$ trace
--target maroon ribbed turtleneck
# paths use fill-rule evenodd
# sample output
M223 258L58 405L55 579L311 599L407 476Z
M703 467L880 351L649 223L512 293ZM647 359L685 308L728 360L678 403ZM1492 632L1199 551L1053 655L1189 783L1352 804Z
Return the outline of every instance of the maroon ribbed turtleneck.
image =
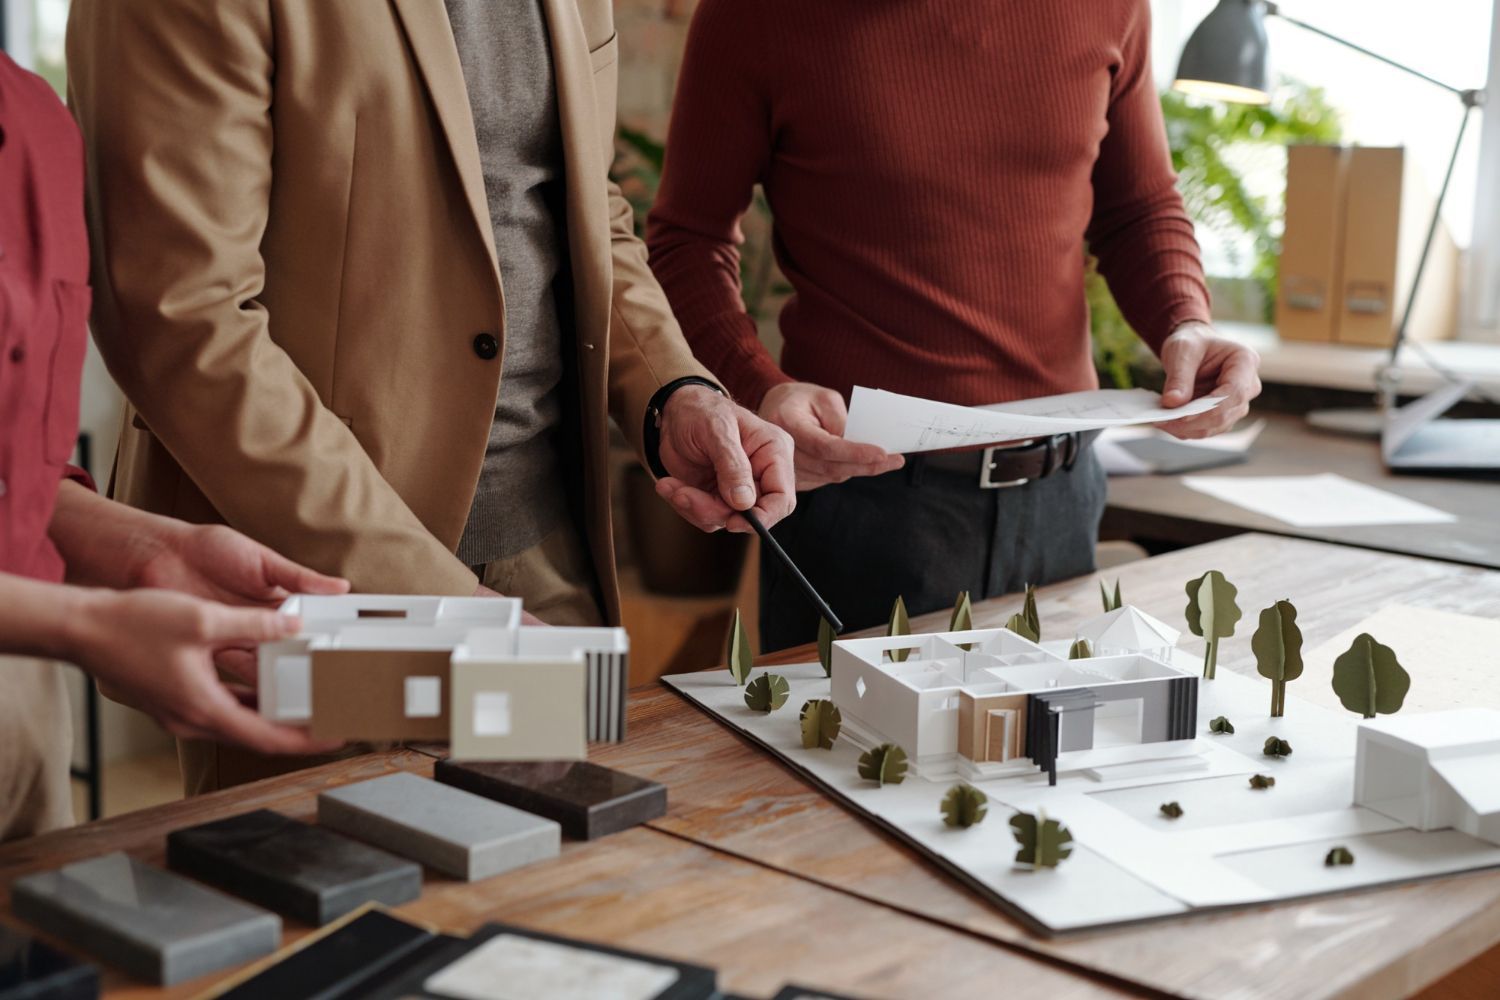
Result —
M692 24L669 134L667 165L650 223L651 262L697 355L745 405L756 407L767 389L784 380L810 381L847 392L858 384L967 404L982 404L1094 387L1083 284L1086 243L1132 325L1155 347L1180 323L1210 318L1198 249L1175 182L1150 65L1148 0L1047 3L980 0L702 0ZM796 291L780 318L786 344L779 367L761 344L739 298L738 223L760 182L774 211L777 259Z

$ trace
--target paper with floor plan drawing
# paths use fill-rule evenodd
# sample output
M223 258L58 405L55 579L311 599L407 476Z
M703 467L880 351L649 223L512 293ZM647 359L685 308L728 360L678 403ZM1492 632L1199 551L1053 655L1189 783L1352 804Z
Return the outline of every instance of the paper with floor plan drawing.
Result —
M854 387L844 437L852 442L874 444L892 453L911 453L977 446L1117 426L1160 423L1208 411L1219 404L1223 397L1201 397L1173 410L1160 407L1160 395L1143 389L1086 391L981 407L968 407L861 387Z

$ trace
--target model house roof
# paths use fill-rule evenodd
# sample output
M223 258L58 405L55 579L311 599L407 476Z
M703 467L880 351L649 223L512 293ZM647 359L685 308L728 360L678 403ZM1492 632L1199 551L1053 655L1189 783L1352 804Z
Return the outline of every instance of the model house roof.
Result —
M1180 635L1179 631L1132 606L1126 605L1085 622L1077 629L1076 636L1087 639L1093 646L1133 650L1155 649L1175 645Z
M1468 753L1500 753L1500 710L1475 707L1442 711L1387 716L1362 722L1361 729L1389 741L1397 741L1427 752L1431 756L1462 756Z

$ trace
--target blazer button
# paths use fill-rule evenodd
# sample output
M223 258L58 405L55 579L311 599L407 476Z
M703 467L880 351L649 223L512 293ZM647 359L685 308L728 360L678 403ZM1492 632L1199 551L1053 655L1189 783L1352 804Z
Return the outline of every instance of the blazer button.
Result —
M480 333L473 339L473 349L477 356L484 360L492 360L499 354L499 345L497 339L489 333Z

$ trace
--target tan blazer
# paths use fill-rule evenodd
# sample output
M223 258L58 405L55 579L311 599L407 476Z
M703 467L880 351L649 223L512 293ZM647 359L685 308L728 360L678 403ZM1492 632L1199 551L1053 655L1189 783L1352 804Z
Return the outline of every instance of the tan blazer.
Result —
M115 496L133 505L195 521L221 520L318 570L348 576L360 591L468 594L476 578L454 555L477 481L501 380L500 361L478 356L475 335L504 336L503 275L495 256L479 155L457 52L441 0L74 0L68 31L69 94L87 143L96 341L130 402L114 478ZM619 618L605 459L610 414L638 447L646 403L661 384L705 371L693 360L632 231L631 208L607 177L614 132L618 51L610 0L541 0L549 27L564 141L587 532L610 618Z

